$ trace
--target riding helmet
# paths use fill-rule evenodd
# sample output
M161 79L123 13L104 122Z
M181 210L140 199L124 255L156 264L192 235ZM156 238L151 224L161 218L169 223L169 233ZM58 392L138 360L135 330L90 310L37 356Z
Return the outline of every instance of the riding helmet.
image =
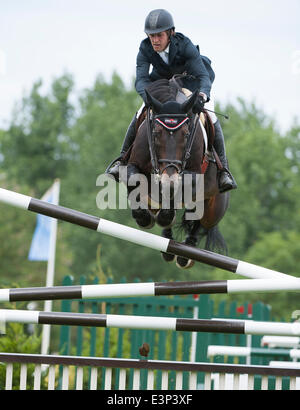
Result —
M174 29L174 23L172 15L166 10L164 9L155 9L149 13L145 21L145 26L144 30L147 35L161 32L166 31L170 29Z

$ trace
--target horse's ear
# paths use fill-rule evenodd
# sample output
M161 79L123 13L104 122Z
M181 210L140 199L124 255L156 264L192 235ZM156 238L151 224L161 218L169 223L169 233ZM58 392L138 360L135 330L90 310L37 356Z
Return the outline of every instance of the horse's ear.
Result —
M162 108L163 104L152 96L151 96L149 92L145 89L146 99L145 103L147 104L145 105L152 107L154 111L154 112L159 114Z
M188 113L193 107L198 97L199 93L199 92L197 89L190 97L190 98L181 105L183 112Z

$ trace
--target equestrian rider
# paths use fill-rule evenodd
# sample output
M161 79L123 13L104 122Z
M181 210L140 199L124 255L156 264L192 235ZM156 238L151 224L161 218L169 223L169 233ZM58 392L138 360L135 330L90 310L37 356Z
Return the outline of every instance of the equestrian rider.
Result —
M145 32L148 37L141 42L137 58L135 88L145 102L146 100L145 89L150 83L159 79L170 79L176 74L186 73L189 77L182 79L184 87L191 91L199 90L199 96L194 108L194 112L200 112L205 107L213 110L213 102L210 98L210 91L215 76L210 64L210 60L207 57L200 55L198 48L185 36L180 33L176 33L172 16L169 12L163 9L157 9L150 12L145 21ZM220 193L236 188L237 186L235 181L228 169L228 162L226 156L224 137L220 123L215 115L209 113L214 124L215 132L214 147L218 155L223 167L219 174L218 181ZM126 133L121 150L121 160L114 162L112 167L108 169L107 173L118 181L118 173L120 165L125 165L125 162L122 158L134 141L136 134L136 123L138 116L137 112L133 118ZM149 75L150 65L154 67Z

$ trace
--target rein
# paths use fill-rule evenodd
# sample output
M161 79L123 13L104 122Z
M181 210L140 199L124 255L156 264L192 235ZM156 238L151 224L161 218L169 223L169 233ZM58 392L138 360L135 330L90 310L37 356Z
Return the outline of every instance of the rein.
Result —
M182 168L182 172L185 169L187 160L190 158L191 154L192 145L193 145L195 137L195 133L196 129L199 119L199 114L195 114L197 115L195 116L192 130L189 135L189 140L187 144L187 147L185 151Z
M147 109L146 122L148 143L151 161L152 167L153 170L156 175L159 175L159 171L157 157L154 148L154 142L152 137L151 120L151 110L149 106Z

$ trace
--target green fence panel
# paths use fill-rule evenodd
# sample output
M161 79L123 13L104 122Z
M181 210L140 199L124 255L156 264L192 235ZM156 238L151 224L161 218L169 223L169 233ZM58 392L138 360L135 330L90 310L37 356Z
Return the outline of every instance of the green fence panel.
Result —
M237 314L237 303L235 302L231 302L229 305L229 317L231 318L235 318ZM229 334L228 337L228 345L231 346L237 346L238 341L236 336L239 336L234 334ZM227 359L227 363L234 364L237 362L236 358L233 356L228 356Z
M84 327L80 326L78 326L77 329L77 338L76 349L76 353L78 356L82 355L83 343L83 337ZM84 313L85 309L85 303L83 300L79 300L78 303L78 312L80 313ZM86 277L81 275L80 280L80 285L85 285L86 283Z

